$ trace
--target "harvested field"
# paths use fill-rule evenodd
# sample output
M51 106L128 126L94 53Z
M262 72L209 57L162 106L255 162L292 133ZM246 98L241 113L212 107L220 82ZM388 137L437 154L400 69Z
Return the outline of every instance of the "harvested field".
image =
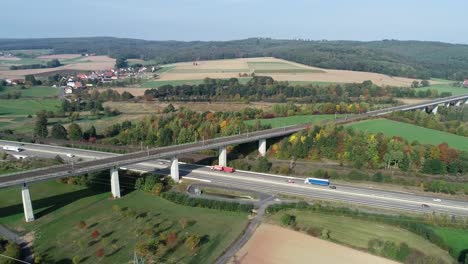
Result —
M255 264L296 263L294 264L307 263L339 263L358 264L362 263L385 264L396 264L396 262L372 255L327 241L316 238L297 232L277 226L268 224L262 224L255 232L253 236L236 255L237 263L233 260L229 263Z
M78 59L69 64L62 66L54 68L35 69L19 70L0 70L0 78L24 78L25 75L32 74L44 74L50 72L62 71L69 70L86 71L97 70L104 70L108 69L113 68L116 60L106 56L90 56Z
M271 57L263 57L261 58L249 58L222 60L203 61L193 62L187 62L171 64L173 68L161 74L160 79L164 81L175 80L189 80L209 78L238 78L239 74L255 72L259 74L271 76L276 80L283 81L334 83L341 83L362 82L366 80L370 80L379 85L388 85L409 87L414 79L399 77L392 77L387 75L375 73L339 70L322 69ZM438 81L432 81L433 85L439 83Z
M0 60L11 61L17 61L22 59L17 57L11 56L0 56Z
M37 59L47 60L56 59L70 59L74 58L81 57L81 54L54 54L50 55L45 55L37 57Z

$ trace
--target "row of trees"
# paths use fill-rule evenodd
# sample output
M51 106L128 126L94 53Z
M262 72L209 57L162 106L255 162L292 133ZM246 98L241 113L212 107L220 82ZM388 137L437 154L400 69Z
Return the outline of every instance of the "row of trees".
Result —
M317 159L324 158L338 160L349 163L355 168L367 168L376 169L380 168L389 169L400 169L403 171L419 171L432 174L443 174L447 173L454 174L464 173L468 172L468 154L464 152L460 152L450 147L445 143L438 146L426 145L422 145L417 142L408 142L398 137L387 137L380 133L376 135L371 133L355 130L351 128L339 127L330 125L321 127L316 126L312 129L296 133L271 147L270 153L278 158L283 159L299 158L304 159Z
M199 101L222 100L243 101L241 100L256 101L284 102L289 99L294 99L299 102L309 103L326 102L333 102L337 103L344 102L375 101L390 97L424 97L436 98L440 96L446 96L450 93L439 94L436 90L419 90L403 88L385 87L380 87L374 84L370 81L366 81L362 83L338 84L331 84L326 86L312 85L291 85L287 82L280 82L274 81L271 77L257 76L251 79L248 83L244 84L240 83L238 79L234 78L228 79L205 79L202 84L194 85L176 85L178 86L167 85L146 90L144 96L164 101Z
M34 69L49 68L53 68L57 67L62 66L62 65L58 59L54 59L50 61L48 61L44 64L38 64L18 65L14 65L10 66L9 70L15 70Z
M59 139L64 140L68 139L77 141L83 139L96 138L97 134L96 129L93 125L88 130L83 131L79 124L75 123L70 124L67 130L61 123L55 123L52 127L50 132L50 136L55 139ZM45 138L49 136L47 113L46 111L41 111L36 114L36 119L34 129L34 136Z

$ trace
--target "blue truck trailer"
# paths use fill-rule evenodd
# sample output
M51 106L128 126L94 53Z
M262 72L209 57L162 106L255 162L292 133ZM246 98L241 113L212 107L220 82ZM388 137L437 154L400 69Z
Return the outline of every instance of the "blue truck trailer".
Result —
M325 179L311 178L306 178L304 182L306 184L311 184L325 186L329 186L329 180Z

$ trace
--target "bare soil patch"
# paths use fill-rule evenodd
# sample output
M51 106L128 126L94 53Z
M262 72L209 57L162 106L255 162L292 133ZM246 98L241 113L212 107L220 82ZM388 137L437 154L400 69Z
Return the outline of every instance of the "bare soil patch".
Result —
M359 264L363 263L384 264L396 264L396 262L353 249L327 241L316 238L281 227L269 224L261 224L252 237L236 255L235 260L234 259L229 263L256 264L274 264L293 263L297 264L322 263L336 263Z
M20 58L11 56L0 56L0 60L11 61L16 61L21 60Z

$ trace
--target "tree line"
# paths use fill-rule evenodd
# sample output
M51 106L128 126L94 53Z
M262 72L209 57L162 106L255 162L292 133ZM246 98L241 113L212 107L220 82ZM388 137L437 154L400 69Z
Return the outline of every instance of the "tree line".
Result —
M32 69L51 68L53 68L58 67L63 65L58 59L54 59L50 61L48 61L44 64L31 64L17 65L13 65L8 68L11 70L15 70Z
M291 85L287 82L279 82L270 77L260 76L255 76L245 84L240 83L237 78L225 79L214 79L206 78L202 84L192 85L165 85L158 87L149 89L145 91L145 97L152 99L156 99L160 101L251 101L284 102L293 100L299 103L338 102L358 102L362 101L373 102L389 102L388 97L432 98L450 96L452 93L439 93L434 89L426 89L428 90L377 86L370 81L365 81L360 83L318 85L311 84L307 85Z

